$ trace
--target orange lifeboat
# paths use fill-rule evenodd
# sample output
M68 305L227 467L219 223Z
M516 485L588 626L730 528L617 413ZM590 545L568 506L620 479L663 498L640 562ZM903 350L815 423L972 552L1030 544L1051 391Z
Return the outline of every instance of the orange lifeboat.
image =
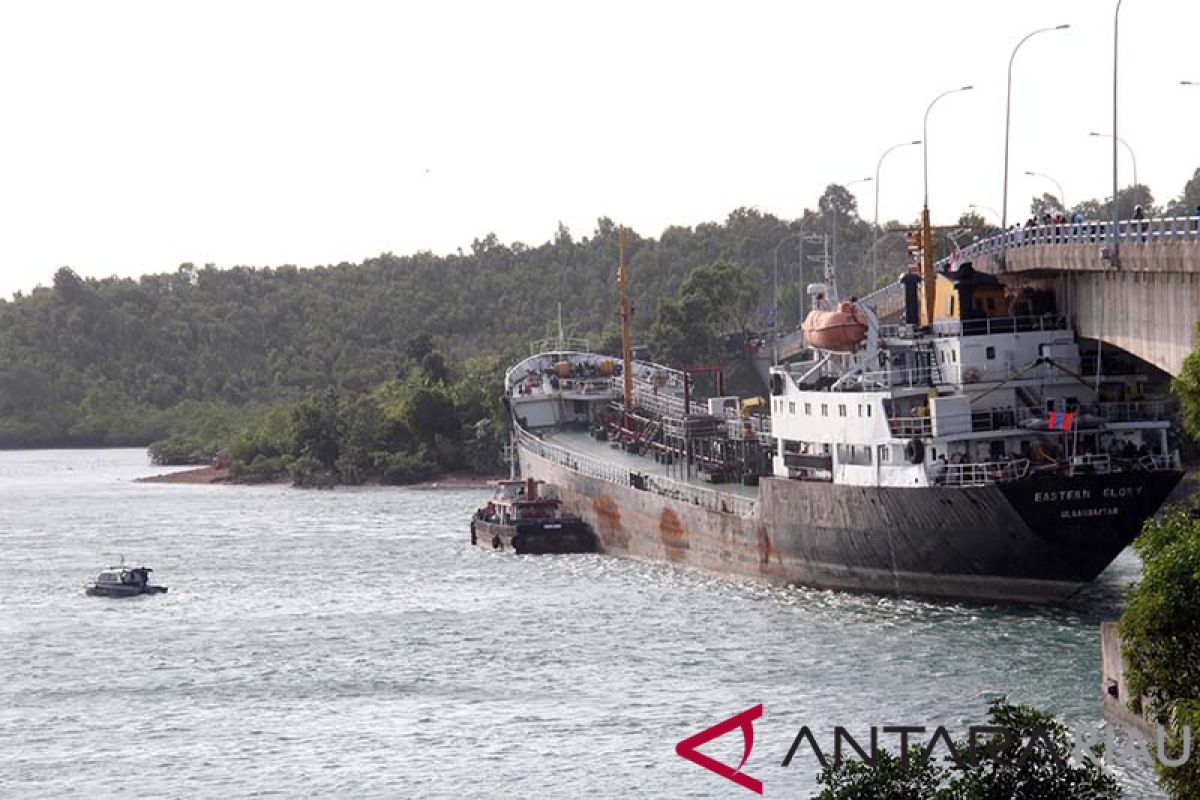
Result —
M817 349L842 353L854 352L867 335L868 326L866 317L854 303L842 302L835 311L813 311L808 314L801 328L809 345Z

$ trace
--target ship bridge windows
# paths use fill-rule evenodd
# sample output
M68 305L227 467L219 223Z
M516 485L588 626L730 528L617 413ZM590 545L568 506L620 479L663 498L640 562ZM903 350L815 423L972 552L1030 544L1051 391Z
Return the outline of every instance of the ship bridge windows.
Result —
M812 407L811 403L805 402L804 405L804 413L807 417L812 415Z
M867 466L871 466L871 447L867 445L837 444L837 460L839 464L846 465Z
M821 406L821 417L828 417L828 405L823 403Z
M788 413L792 415L796 415L796 406L795 402L788 402Z
M839 417L847 417L847 408L846 404L838 404L838 413Z

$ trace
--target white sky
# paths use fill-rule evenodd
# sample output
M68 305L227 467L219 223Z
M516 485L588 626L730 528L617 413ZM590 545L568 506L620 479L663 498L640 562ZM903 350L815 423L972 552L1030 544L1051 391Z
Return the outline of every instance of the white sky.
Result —
M487 233L536 245L551 237L559 220L586 236L602 214L654 236L666 225L716 221L743 204L788 217L814 205L825 185L871 175L888 145L919 138L925 106L940 91L971 83L976 90L944 98L930 116L930 195L935 221L951 221L971 203L1001 207L1005 77L1011 47L1033 29L1069 22L1071 30L1038 35L1021 48L1014 73L1009 220L1025 217L1031 195L1055 188L1023 171L1049 172L1063 184L1068 204L1111 193L1111 142L1087 137L1091 130L1111 131L1112 2L1082 0L986 2L458 2L40 2L0 5L0 295L47 283L64 263L89 276L169 271L185 260L222 266L332 263L424 249L447 253ZM1180 79L1200 80L1200 1L1125 0L1121 18L1121 134L1137 152L1139 177L1162 202L1177 194L1200 161L1200 87L1181 87ZM888 156L881 183L881 218L915 219L921 202L921 147L908 147ZM873 216L874 184L854 185L864 218ZM1122 185L1133 179L1122 150Z

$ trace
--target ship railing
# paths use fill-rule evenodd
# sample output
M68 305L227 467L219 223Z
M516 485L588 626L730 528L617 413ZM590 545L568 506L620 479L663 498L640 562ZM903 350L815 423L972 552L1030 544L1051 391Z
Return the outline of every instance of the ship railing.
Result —
M600 378L559 378L555 377L552 381L548 380L531 384L519 383L511 387L511 396L515 398L530 397L558 397L565 393L572 393L593 395L611 395L614 390L612 379L606 377Z
M1068 327L1066 317L1058 315L1048 314L1033 316L1004 316L973 319L952 319L935 321L932 328L934 334L942 336L965 336L988 335L1007 333L1064 330Z
M1170 419L1177 407L1172 401L1127 401L1125 402L1116 402L1100 403L1082 407L1082 411L1094 413L1108 422L1119 422L1152 421Z
M771 430L770 417L762 416L753 416L744 417L739 414L727 414L724 419L726 432L726 436L731 439L746 440L760 438L763 434L769 437Z
M1068 474L1072 476L1086 474L1107 474L1112 472L1112 459L1107 454L1085 454L1071 457L1068 463Z
M915 417L889 417L889 428L893 436L902 437L927 437L932 435L932 419L927 416L919 416Z
M969 412L971 432L982 432L1011 429L1017 427L1022 420L1033 415L1026 410L1008 407L999 409L973 410ZM934 419L929 416L917 416L913 417L889 417L889 427L893 436L902 437L926 437L934 435ZM945 413L937 415L937 422L946 429L961 430L957 423L966 415Z
M559 446L548 443L522 428L518 428L518 436L522 447L537 455L581 474L621 485L631 485L630 470L610 462L573 452Z
M646 475L644 479L647 489L657 494L692 504L713 511L751 518L756 515L757 500L739 495L720 492L658 476Z
M613 382L611 378L605 377L601 378L573 378L559 379L559 392L572 392L586 394L604 394L613 392Z
M634 405L650 411L659 416L668 417L683 417L688 415L683 397L667 387L658 387L652 382L635 377L633 381L633 393ZM691 409L690 414L707 414L708 408L695 401L690 402ZM617 379L613 379L613 388L619 392L623 391Z
M929 366L922 366L909 368L896 368L862 372L862 380L863 384L885 387L929 387L943 382L937 368Z
M1178 451L1174 451L1166 454L1153 454L1147 455L1139 459L1136 463L1142 469L1148 471L1177 471L1181 469L1181 460Z
M1078 405L1067 409L1077 414L1092 415L1111 423L1169 420L1175 405L1168 401L1139 401L1135 402L1119 402ZM1006 407L970 411L971 433L1009 430L1019 428L1029 419L1043 419L1044 415L1024 406ZM889 430L895 437L926 437L934 435L935 419L929 416L889 417ZM950 425L952 429L959 429L955 424L961 415L937 415L937 422L942 425Z
M536 341L531 344L531 355L573 353L587 353L591 350L588 340L580 338L559 338L555 337Z
M1029 471L1030 462L1027 458L1002 461L974 463L949 463L945 464L938 462L933 465L934 480L939 485L968 487L981 486L1025 478Z
M756 515L757 501L752 498L720 492L659 476L642 473L614 463L580 454L545 441L522 428L517 427L518 435L522 447L543 458L580 474L624 486L630 486L711 510L751 518Z

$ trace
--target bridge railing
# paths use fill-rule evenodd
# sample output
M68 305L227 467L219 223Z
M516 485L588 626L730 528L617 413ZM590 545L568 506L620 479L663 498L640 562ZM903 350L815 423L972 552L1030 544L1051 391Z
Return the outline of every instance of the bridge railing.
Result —
M1110 220L1084 220L1076 222L1069 221L1025 227L1017 226L959 249L958 261L966 262L981 256L992 255L1008 250L1040 245L1081 244L1105 244L1113 240L1114 223ZM1122 243L1146 243L1168 241L1200 241L1200 216L1172 216L1125 220L1115 223L1116 238ZM949 264L951 258L945 258L936 263L939 268Z

